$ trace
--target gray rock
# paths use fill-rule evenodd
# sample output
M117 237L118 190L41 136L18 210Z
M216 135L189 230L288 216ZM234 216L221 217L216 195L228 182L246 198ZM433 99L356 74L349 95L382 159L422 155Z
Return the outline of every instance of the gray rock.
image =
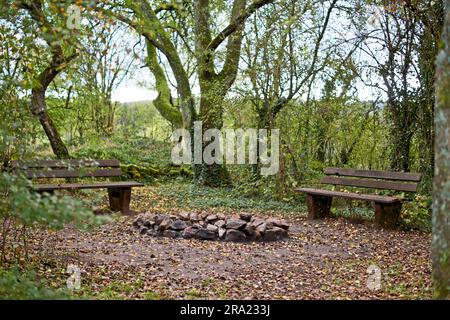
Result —
M199 230L199 229L192 226L184 229L182 233L182 237L186 239L190 239L196 237L196 235Z
M192 222L199 222L197 221L201 220L197 213L190 213L189 218Z
M244 229L246 224L246 221L240 220L242 219L231 218L227 220L226 224L226 228L229 229L233 229L237 230Z
M247 224L244 230L244 231L247 236L252 237L254 236L256 230L255 230L256 228L250 224Z
M148 220L146 221L144 221L143 226L147 227L148 228L154 227L152 226L156 223L154 221Z
M219 228L218 233L219 238L222 239L223 239L225 235L227 230L224 228Z
M213 222L217 220L218 219L217 215L213 214L209 215L208 215L205 220L208 222L212 223Z
M181 212L180 211L179 216L182 220L190 220L190 213L188 212Z
M272 229L267 229L262 237L264 241L275 241L280 240L286 237L287 237L287 231L281 228L277 227L273 227Z
M165 217L161 222L159 225L159 230L163 231L168 229L172 224L173 223L172 219L168 218L170 217Z
M181 220L176 220L170 225L170 229L178 231L185 229L188 226L186 222Z
M155 237L159 235L157 231L153 229L149 229L146 234L150 236L151 236Z
M168 215L164 214L157 214L156 216L155 214L154 220L157 225L159 225L164 219L168 218Z
M226 231L225 240L225 241L234 242L241 242L246 240L246 236L243 232L233 229L229 229Z
M213 232L217 232L218 231L218 227L214 225L210 224L208 224L206 228L208 228L206 229Z
M262 224L265 223L265 220L264 220L260 218L254 218L256 217L252 218L251 225L256 228L257 227Z
M263 223L261 224L256 227L256 231L260 233L260 234L264 234L265 233L267 228L267 224L265 223Z
M203 240L215 240L217 237L216 232L214 232L204 228L198 230L195 237L198 239Z
M140 234L145 234L147 233L149 229L147 227L143 226L139 229Z
M225 227L226 223L224 220L219 220L215 222L214 225L218 227L218 228L222 228Z
M179 232L172 230L164 230L162 234L163 237L171 238L175 238L179 236Z
M278 219L272 218L270 218L266 220L268 224L272 224L273 226L281 228L287 230L289 229L289 225L286 221Z
M241 219L248 222L251 220L253 215L251 213L243 212L239 214L240 218Z
M144 221L143 220L141 217L139 217L133 221L132 225L137 228L141 227Z
M226 218L225 214L221 213L218 213L217 215L217 219L220 220L225 220Z

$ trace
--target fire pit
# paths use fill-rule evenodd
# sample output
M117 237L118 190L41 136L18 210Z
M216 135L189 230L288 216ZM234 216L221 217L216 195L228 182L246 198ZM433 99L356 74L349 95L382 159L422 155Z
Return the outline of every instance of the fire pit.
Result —
M221 213L217 214L213 214L190 212L182 212L178 214L154 214L148 213L138 216L132 225L138 229L141 234L158 237L177 238L207 240L216 240L232 242L257 241L276 241L284 239L288 237L289 225L283 220L272 218L265 219L254 216L250 213L240 213L239 215L227 216Z

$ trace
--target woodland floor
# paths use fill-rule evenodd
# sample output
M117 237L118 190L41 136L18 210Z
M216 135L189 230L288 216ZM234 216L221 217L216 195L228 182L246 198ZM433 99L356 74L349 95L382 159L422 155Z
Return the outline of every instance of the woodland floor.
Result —
M63 285L68 276L65 271L69 262L78 265L82 270L82 288L77 294L85 297L103 299L131 298L136 299L418 299L431 298L430 234L417 231L387 231L375 229L370 222L357 223L345 218L335 218L311 222L306 220L305 209L294 211L284 210L253 210L256 215L282 217L291 223L290 238L282 242L270 243L232 243L177 239L154 238L147 235L140 235L132 225L133 217L119 217L91 232L82 232L70 227L57 232L34 231L32 249L46 259L39 262L39 272L55 286ZM161 193L160 188L147 186L133 191L133 208L139 212L152 211L162 212L188 210L229 213L250 210L230 208L180 208L179 198ZM367 288L367 268L373 264L382 269L381 289L374 291Z

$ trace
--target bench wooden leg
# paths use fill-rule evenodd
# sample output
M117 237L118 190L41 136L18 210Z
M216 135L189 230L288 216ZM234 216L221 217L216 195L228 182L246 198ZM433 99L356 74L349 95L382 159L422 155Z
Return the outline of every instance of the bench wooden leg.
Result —
M332 201L332 197L307 194L308 217L309 220L318 219L324 218L328 216L329 216Z
M402 203L400 202L390 204L380 203L374 203L375 215L375 222L376 226L387 229L391 229L395 227L400 215L401 211Z
M110 207L112 211L119 211L123 213L124 214L131 214L130 208L131 192L131 188L108 188L108 192Z

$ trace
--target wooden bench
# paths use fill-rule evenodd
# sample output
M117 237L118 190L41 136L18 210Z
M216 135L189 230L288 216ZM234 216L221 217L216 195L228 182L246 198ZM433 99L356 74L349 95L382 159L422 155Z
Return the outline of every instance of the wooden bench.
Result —
M402 198L397 196L385 196L370 194L351 193L309 188L299 188L294 190L303 193L307 195L308 219L318 219L328 217L333 197L372 202L375 212L375 224L380 227L385 228L393 228L397 222L400 215L402 204ZM417 188L422 176L420 173L410 173L383 171L361 170L338 168L326 168L324 172L326 176L322 178L321 183L337 186L348 186L352 187L376 189L391 190L406 192L416 192Z
M29 179L78 178L85 178L89 177L96 178L100 177L104 178L119 177L123 174L120 169L120 164L118 160L74 160L42 160L26 162L27 161L13 161L12 166L15 172L23 175ZM64 183L42 184L33 184L32 189L41 193L46 192L51 194L56 190L100 189L107 189L108 191L110 208L114 211L119 211L125 214L130 214L131 187L143 187L142 183L130 181L123 182L105 181L100 182L86 183Z

